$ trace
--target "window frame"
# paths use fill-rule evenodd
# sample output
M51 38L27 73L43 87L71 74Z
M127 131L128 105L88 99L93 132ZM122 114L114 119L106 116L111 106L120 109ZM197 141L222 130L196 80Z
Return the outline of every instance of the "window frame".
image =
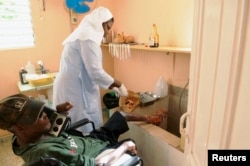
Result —
M0 50L4 50L21 49L33 47L35 46L35 37L33 25L32 16L31 4L30 0L0 0Z

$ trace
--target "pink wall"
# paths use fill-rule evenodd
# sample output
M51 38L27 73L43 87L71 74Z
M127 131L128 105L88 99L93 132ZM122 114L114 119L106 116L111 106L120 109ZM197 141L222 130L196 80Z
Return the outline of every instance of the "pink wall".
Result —
M148 42L148 38L151 32L151 28L153 23L157 24L160 37L160 44L165 45L172 46L187 47L191 47L192 35L193 13L193 8L194 0L156 0L152 1L148 0L115 0L114 5L114 9L115 25L114 30L120 33L123 32L128 35L132 35L135 36L137 42L143 43Z
M32 12L36 42L36 46L33 48L20 49L12 50L0 51L0 55L1 59L0 63L1 69L0 94L0 98L2 98L15 93L18 93L17 82L19 81L19 77L18 72L20 68L26 65L29 60L34 64L36 64L38 60L43 60L46 67L52 71L56 71L58 67L58 63L60 55L62 48L61 42L70 31L70 27L68 21L68 16L67 12L64 8L61 0L56 0L52 1L46 1L46 11L40 11L41 5L36 1L31 1L32 8Z
M118 33L124 32L125 35L133 35L138 43L147 43L151 30L152 24L156 23L158 27L158 31L160 38L160 45L180 47L191 47L192 40L193 8L194 3L193 0L158 0L154 1L136 0L116 0L115 4L114 13L115 20L114 31ZM132 51L132 57L125 61L121 61L115 58L115 76L119 79L124 82L127 88L134 91L153 91L156 83L160 76L162 76L166 79L168 83L182 87L185 85L189 77L189 71L190 55L184 54L166 55L166 52L158 52Z
M160 76L163 76L168 83L177 86L184 87L189 77L189 70L190 54L176 54L172 53L168 55L164 52L159 52L149 51L151 52L132 50L132 56L128 60L122 61L115 59L115 76L119 79L123 81L127 88L131 90L136 92L143 91L149 91L154 92L154 87Z
M50 1L46 0L45 6L46 10L42 12L42 1L31 0L32 13L33 21L36 40L36 46L33 48L20 49L12 50L0 50L0 58L1 56L0 64L1 68L0 95L0 99L5 97L19 92L17 86L17 82L19 81L19 77L18 73L21 67L25 66L29 60L36 66L37 61L41 60L45 63L45 67L52 71L58 71L59 63L61 52L63 48L61 43L71 31L71 25L69 21L69 13L67 9L64 4L65 0L54 0ZM107 1L102 4L108 7L111 1ZM94 6L99 3L95 2L90 5ZM101 4L102 0L97 1ZM78 17L81 17L85 14L83 14Z
M159 26L160 44L167 45L185 47L191 47L192 18L193 0L182 1L180 0L159 0L155 1L131 0L121 1L123 0L98 0L91 4L92 8L100 5L108 7L113 12L115 19L114 29L118 32L122 31L126 34L133 35L138 42L147 42L148 36L151 30L151 24L155 23ZM62 0L55 0L51 1L46 1L46 11L41 11L41 5L40 1L31 1L32 7L32 13L36 38L36 47L32 48L12 50L1 50L0 55L1 59L0 63L1 69L0 94L0 99L18 92L17 83L19 80L18 72L21 67L26 65L29 60L36 64L38 60L44 61L45 67L53 71L58 71L60 56L63 48L61 44L67 35L71 32L72 28L69 19L69 14ZM149 55L149 53L139 53L133 52L133 57L125 62L115 60L114 73L120 79L132 90L150 90L160 75L162 75L171 82L180 82L180 86L187 78L189 67L189 56L175 56L175 61L173 56L167 56L162 53L154 53L157 55ZM85 15L80 14L79 19ZM103 56L110 58L108 54ZM135 70L138 72L131 74ZM128 70L128 74L123 72ZM176 66L177 63L182 65ZM145 74L144 69L147 70ZM172 71L179 71L174 73Z

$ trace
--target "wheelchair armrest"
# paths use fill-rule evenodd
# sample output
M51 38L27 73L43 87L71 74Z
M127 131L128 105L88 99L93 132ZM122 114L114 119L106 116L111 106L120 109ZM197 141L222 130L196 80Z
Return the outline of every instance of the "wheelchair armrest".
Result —
M70 127L65 131L67 131L78 128L79 127L85 125L89 123L91 123L93 130L95 130L95 126L93 122L86 118L83 119L71 124Z

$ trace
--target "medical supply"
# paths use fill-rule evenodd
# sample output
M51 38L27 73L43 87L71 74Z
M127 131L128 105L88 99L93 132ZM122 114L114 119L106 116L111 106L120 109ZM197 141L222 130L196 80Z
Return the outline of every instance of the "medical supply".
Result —
M26 78L29 82L31 85L36 86L41 86L51 84L53 83L55 77L54 73L48 73L46 74L27 74Z
M44 66L44 65L43 61L40 60L36 63L40 66L40 70L41 74L46 74L47 72Z
M113 58L114 57L115 57L119 59L120 60L124 60L128 59L131 55L130 46L130 44L121 44L113 43L109 43L109 52Z
M28 74L35 74L36 72L35 70L35 66L30 62L32 61L28 61L27 66L26 64L25 68Z
M22 84L28 84L28 81L26 79L27 71L22 67L19 72L20 80Z

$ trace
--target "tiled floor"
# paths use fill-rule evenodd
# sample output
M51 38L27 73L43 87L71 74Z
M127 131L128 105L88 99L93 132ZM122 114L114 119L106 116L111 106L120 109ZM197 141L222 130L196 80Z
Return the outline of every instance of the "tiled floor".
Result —
M1 137L0 140L0 160L1 166L19 166L23 165L23 160L19 157L15 155L14 154L11 147L11 141L12 135L6 135L8 136Z
M103 118L104 124L108 119L108 110L107 109L103 109Z

